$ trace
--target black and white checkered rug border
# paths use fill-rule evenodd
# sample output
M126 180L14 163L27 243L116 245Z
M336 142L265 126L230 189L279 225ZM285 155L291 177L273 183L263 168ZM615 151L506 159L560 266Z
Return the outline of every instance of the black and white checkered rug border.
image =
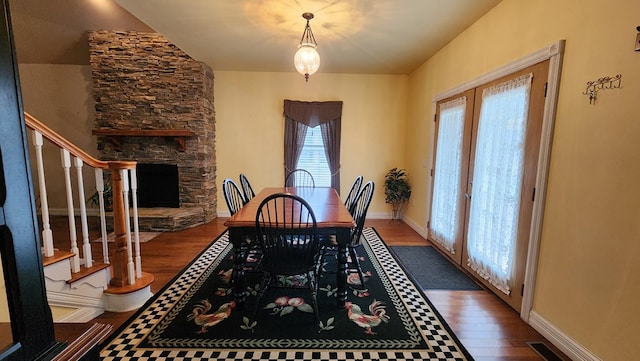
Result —
M207 278L205 273L215 268L208 266L215 262L220 262L223 257L217 257L228 249L228 232L224 233L167 288L160 293L137 317L102 349L99 357L103 360L167 360L190 361L210 360L229 361L244 361L249 360L272 361L313 361L382 360L396 361L413 360L449 360L454 361L470 359L461 349L447 327L442 322L417 286L409 278L375 231L368 227L362 232L368 246L364 248L371 258L376 257L380 263L378 273L387 275L387 281L397 292L399 299L393 301L403 303L409 311L409 315L417 325L424 340L430 345L430 349L418 350L275 350L254 350L236 349L232 350L212 349L147 349L138 347L139 342L154 329L163 316L176 307L183 297L184 293L190 291L196 283Z

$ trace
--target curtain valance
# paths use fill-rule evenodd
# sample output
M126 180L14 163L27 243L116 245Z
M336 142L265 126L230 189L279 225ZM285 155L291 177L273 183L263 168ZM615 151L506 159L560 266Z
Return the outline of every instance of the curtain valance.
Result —
M284 113L285 117L313 128L321 124L335 120L340 119L342 114L342 101L328 101L324 102L314 101L310 102L284 99Z

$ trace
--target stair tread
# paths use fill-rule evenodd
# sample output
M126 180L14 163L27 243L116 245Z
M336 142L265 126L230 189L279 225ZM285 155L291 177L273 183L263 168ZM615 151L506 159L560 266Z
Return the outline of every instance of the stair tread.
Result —
M145 272L141 272L141 277L135 279L134 284L129 285L129 284L121 286L117 286L110 284L108 289L103 292L110 294L115 294L113 295L132 293L138 291L144 288L149 286L154 280L154 276L151 274Z
M75 255L73 252L66 251L54 250L54 255L50 257L43 256L43 266L47 266L53 264L57 262L71 258Z

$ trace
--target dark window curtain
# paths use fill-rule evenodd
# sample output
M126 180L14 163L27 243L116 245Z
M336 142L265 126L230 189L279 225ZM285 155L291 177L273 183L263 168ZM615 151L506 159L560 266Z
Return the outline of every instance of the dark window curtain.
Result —
M307 124L299 123L288 117L285 117L284 153L285 161L285 165L284 174L285 178L291 171L295 169L303 147L306 134L308 128Z
M340 192L340 153L342 101L314 102L309 102L289 100L284 100L285 128L285 175L295 168L303 145L307 127L313 128L320 125L322 134L325 151L330 170L332 174L331 182L333 188ZM304 125L304 132L300 131L301 125Z
M341 138L340 134L341 126L341 121L339 117L337 120L332 121L320 124L325 152L331 174L331 185L340 195L340 142Z

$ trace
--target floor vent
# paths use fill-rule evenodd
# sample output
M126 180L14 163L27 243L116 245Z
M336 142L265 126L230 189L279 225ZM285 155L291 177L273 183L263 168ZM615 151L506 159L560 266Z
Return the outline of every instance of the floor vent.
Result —
M527 342L528 345L546 361L565 361L560 357L543 342Z

